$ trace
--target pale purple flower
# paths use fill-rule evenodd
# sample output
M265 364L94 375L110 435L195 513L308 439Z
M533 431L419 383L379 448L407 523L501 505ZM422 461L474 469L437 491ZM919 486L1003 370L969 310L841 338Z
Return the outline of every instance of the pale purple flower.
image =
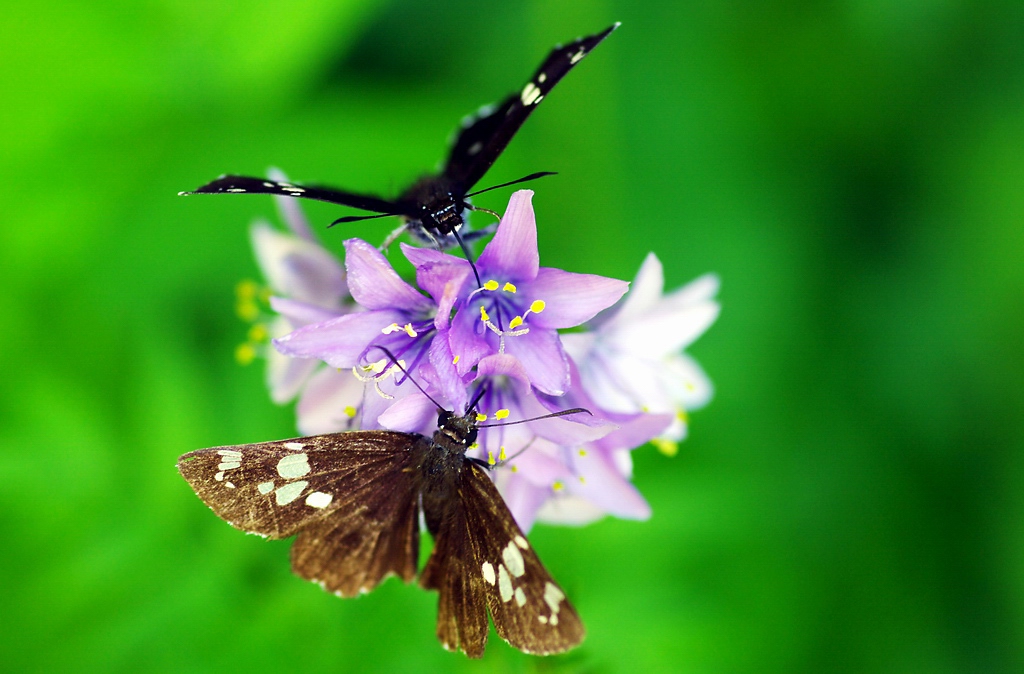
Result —
M663 266L652 252L646 258L633 283L631 291L618 305L593 321L590 331L562 336L566 348L579 365L582 385L602 408L621 413L651 412L672 414L675 418L672 424L660 437L659 447L668 454L673 452L675 442L684 438L687 431L687 411L705 405L712 396L712 384L698 364L682 351L701 335L717 318L720 306L714 298L719 286L717 277L710 274L701 277L682 288L663 296Z
M465 377L485 356L504 353L514 355L522 364L533 386L543 393L562 395L569 387L569 367L557 330L578 326L612 305L627 291L628 283L595 275L572 273L553 268L540 267L532 191L522 190L513 194L494 237L475 262L484 287L476 287L467 261L436 251L403 246L403 251L416 268L422 286L436 296L437 287L453 283L456 270L461 270L457 310L448 338L458 374ZM433 277L424 284L424 270L433 271Z

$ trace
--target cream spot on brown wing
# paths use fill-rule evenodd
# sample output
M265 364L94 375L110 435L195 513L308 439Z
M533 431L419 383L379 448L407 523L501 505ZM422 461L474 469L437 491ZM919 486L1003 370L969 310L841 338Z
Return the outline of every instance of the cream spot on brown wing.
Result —
M570 56L570 64L574 65L584 58L587 53L585 47L581 47L576 53Z
M306 481L298 481L283 485L275 490L275 500L278 505L286 505L297 499L309 483Z
M529 548L528 542L525 538L517 534L514 539L515 543L522 549L525 550Z
M282 478L287 479L293 479L305 476L311 471L308 461L308 456L304 453L288 455L282 458L277 465L277 471Z
M560 603L565 597L564 593L555 585L549 581L545 583L544 598L545 601L551 609L553 618L555 618L560 608Z
M498 583L499 591L502 601L507 603L513 596L513 589L510 576L504 565L499 565L498 570Z
M218 470L223 471L236 469L240 467L240 462L236 461L228 461L226 460L218 465Z
M541 91L531 80L524 88L521 93L521 100L523 104L527 106L536 104L536 103L541 96Z
M218 454L225 458L221 460L232 461L240 461L242 457L242 452L235 450L218 450Z
M510 541L503 551L502 555L505 565L512 576L519 577L525 573L525 567L524 560L520 551L514 541Z
M547 624L548 622L548 617L544 615L538 615L538 620L543 624Z
M315 491L308 495L305 500L306 505L315 508L322 509L327 507L333 501L333 495L325 492Z
M288 442L283 444L284 448L294 451L301 451L306 446L302 443L296 442Z
M521 607L524 606L527 600L523 589L520 587L516 588L514 594L517 605Z
M274 481L267 481L258 484L257 489L259 493L264 495L272 491L275 485Z
M496 580L494 569L491 563L484 561L481 568L483 577L487 583L493 586Z
M224 473L225 472L221 471L216 473L214 477L216 481L223 481L224 477Z

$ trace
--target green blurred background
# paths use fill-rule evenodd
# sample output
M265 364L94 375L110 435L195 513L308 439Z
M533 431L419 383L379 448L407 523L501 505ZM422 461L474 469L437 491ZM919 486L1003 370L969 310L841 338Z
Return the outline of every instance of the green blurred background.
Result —
M0 176L5 204L0 231L0 410L3 651L4 670L341 671L1024 672L1024 301L1024 4L1017 0L878 2L448 2L301 0L223 5L177 0L91 3L4 3L0 34ZM670 288L711 270L723 277L721 319L692 350L717 384L716 400L693 417L692 435L673 460L648 447L636 451L636 482L654 507L650 522L604 521L582 529L537 526L530 537L583 616L590 632L583 648L554 659L524 657L493 636L482 664L443 651L434 638L436 596L394 581L357 600L342 601L289 574L287 541L269 542L234 531L203 507L174 469L176 456L194 448L275 438L293 434L293 411L268 401L260 364L243 369L232 358L247 329L233 314L233 285L257 274L246 235L254 217L277 217L269 197L175 197L224 172L261 174L273 164L297 179L392 194L444 156L447 138L463 115L520 87L551 46L616 21L624 25L553 92L484 181L489 185L542 169L561 173L534 186L544 264L629 279L650 249L663 259ZM383 221L323 235L334 251L352 231L376 242L395 224ZM320 226L339 214L317 203L306 210ZM501 211L508 190L478 200Z

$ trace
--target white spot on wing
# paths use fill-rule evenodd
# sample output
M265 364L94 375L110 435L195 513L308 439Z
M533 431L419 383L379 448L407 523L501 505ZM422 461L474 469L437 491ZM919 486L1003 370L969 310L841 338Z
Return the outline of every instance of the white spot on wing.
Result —
M525 572L524 560L519 549L512 540L510 541L503 551L502 555L505 565L513 576L518 577L522 576Z
M551 609L552 613L552 624L557 624L557 615L559 611L561 602L565 597L564 593L554 584L549 581L545 583L544 598L545 601Z
M541 72L543 73L540 73L537 79L538 83L544 84L543 83L547 80L547 76L546 73Z
M215 474L215 480L219 482L219 481L223 481L224 477L224 473L225 472L221 471Z
M531 80L524 88L521 93L521 100L523 104L528 106L536 103L541 96L541 91Z
M481 142L474 142L468 149L468 155L474 155L479 153L483 146Z
M521 549L526 550L529 546L527 540L523 537L517 534L514 539L515 542Z
M225 485L228 488L233 489L236 487L235 486L232 482L228 481L230 482L226 482Z
M570 56L570 64L574 65L584 58L586 56L587 52L585 47L581 47L576 53Z
M298 481L286 484L276 489L275 494L276 503L279 505L286 505L297 499L309 483L306 481Z
M523 589L520 587L516 588L514 594L517 605L521 607L524 606L527 600Z
M483 576L487 583L493 586L496 580L493 566L488 562L484 561L482 565L482 572Z
M274 481L268 481L257 484L257 488L258 492L265 495L274 489Z
M308 456L304 453L288 455L282 458L277 465L277 471L282 478L291 479L302 477L308 474L311 470L308 461Z
M333 498L332 494L316 491L307 496L305 500L306 505L311 507L320 509L325 508L332 502Z
M498 583L499 591L502 601L507 603L513 596L513 590L510 577L504 565L499 565L498 570Z
M284 448L295 451L299 451L303 449L305 445L303 443L295 442L288 442L283 444Z
M235 469L240 467L240 463L236 461L224 461L218 465L218 470L224 471L229 470Z
M222 460L235 461L240 461L242 457L242 452L235 450L218 450L218 454L226 459Z

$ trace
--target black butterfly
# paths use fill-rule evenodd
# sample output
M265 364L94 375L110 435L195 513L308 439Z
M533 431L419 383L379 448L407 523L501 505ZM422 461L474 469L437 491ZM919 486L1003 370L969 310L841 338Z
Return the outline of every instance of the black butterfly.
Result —
M486 472L486 463L465 456L479 429L473 410L464 417L441 411L434 437L379 430L353 431L279 441L202 449L179 458L178 469L200 498L219 516L243 531L277 539L299 534L290 552L294 572L345 598L369 591L390 574L409 582L417 575L420 512L436 544L419 580L422 587L439 591L438 638L447 650L461 650L474 659L482 657L488 634L488 608L499 636L521 651L540 655L562 652L577 646L584 638L584 628L577 613L540 562ZM575 408L552 416L587 411Z
M423 177L394 200L343 191L328 187L304 186L252 177L226 175L183 195L219 193L254 193L313 199L375 212L380 215L341 217L331 224L388 216L401 216L405 221L404 228L421 239L445 248L462 242L457 232L463 225L468 198L485 190L469 193L497 159L526 119L554 86L595 47L618 27L617 22L602 32L554 49L521 91L511 94L497 106L489 106L467 121L459 134L440 175ZM544 172L490 188L502 187L551 174Z

